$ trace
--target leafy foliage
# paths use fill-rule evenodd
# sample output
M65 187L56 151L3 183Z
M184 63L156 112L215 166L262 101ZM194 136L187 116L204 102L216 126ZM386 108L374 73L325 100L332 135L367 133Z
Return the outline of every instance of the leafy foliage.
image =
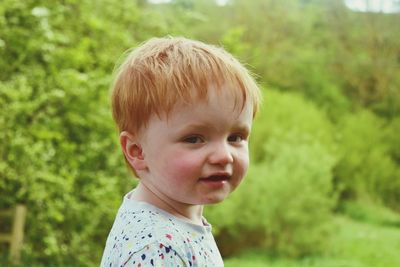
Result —
M345 116L338 125L339 139L342 158L336 167L336 172L338 184L343 190L343 198L367 200L372 199L376 201L382 201L396 209L396 201L400 187L399 166L391 155L393 151L395 142L389 143L386 137L387 133L393 138L395 138L391 129L386 126L387 122L374 115L366 110Z
M342 1L282 1L264 0L242 1L231 0L224 6L216 5L214 0L175 0L168 4L152 5L143 0L95 1L2 0L0 7L0 208L24 202L29 207L24 256L46 265L97 266L106 237L123 194L136 184L124 167L109 109L108 91L115 62L124 51L153 36L182 35L221 45L245 62L266 90L264 105L255 123L251 140L252 165L244 184L227 201L206 211L214 225L222 251L226 254L237 253L231 244L234 239L237 249L253 246L278 254L298 256L325 250L333 226L329 223L337 201L340 211L355 216L359 204L385 206L382 210L400 211L400 98L399 47L398 14L355 13L345 8Z
M19 3L13 1L2 4L5 29L1 35L5 44L2 51L6 60L1 61L5 70L0 85L0 107L2 111L0 136L2 143L0 150L1 159L0 170L1 207L6 207L16 203L25 203L29 210L26 254L57 262L73 255L82 266L99 260L99 252L104 246L97 241L106 235L120 198L117 194L128 187L129 182L120 178L128 175L120 163L122 159L117 144L108 104L108 89L110 78L102 64L111 65L113 59L109 58L103 62L95 56L92 45L100 46L99 41L72 40L81 36L72 31L74 25L61 29L57 29L68 17L75 5L58 6L53 9L37 6L32 2ZM76 30L93 29L84 24ZM16 64L3 65L8 62ZM86 8L84 4L78 8ZM79 46L72 45L76 41ZM19 42L14 45L14 39Z

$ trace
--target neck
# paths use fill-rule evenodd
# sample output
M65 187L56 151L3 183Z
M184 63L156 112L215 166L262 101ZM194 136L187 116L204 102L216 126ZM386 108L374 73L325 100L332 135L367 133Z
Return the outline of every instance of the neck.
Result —
M140 182L130 197L132 199L149 203L175 216L188 222L200 225L203 225L202 219L203 205L195 205L187 204L175 201L168 198L164 195L151 189L150 187Z

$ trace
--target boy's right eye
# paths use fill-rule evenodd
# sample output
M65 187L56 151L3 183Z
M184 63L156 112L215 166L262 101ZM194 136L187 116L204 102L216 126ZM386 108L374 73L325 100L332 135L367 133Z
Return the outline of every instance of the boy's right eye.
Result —
M184 137L183 142L188 143L195 144L202 143L205 141L199 136L190 136L185 138Z

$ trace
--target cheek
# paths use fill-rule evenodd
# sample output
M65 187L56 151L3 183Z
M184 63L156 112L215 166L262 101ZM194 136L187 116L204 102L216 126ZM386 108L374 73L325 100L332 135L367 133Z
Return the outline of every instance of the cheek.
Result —
M249 164L249 156L246 149L246 151L240 154L237 160L236 170L237 170L238 175L242 176L242 177L246 174Z
M171 155L166 161L165 170L168 170L168 176L172 178L177 181L184 181L188 179L186 178L193 177L200 177L201 173L202 162L198 155L194 154L180 152L176 152Z
M232 186L231 190L234 191L239 185L242 181L247 171L249 164L249 159L248 154L241 154L241 156L239 156L236 158L236 162L234 167L235 169L235 176L236 178L232 180Z

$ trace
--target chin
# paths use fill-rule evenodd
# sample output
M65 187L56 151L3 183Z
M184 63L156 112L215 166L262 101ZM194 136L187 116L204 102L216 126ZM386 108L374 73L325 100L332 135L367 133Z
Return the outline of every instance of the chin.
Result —
M212 196L205 198L202 204L206 205L215 204L219 203L225 200L227 196L228 195L218 195L220 196L216 195L218 196Z

